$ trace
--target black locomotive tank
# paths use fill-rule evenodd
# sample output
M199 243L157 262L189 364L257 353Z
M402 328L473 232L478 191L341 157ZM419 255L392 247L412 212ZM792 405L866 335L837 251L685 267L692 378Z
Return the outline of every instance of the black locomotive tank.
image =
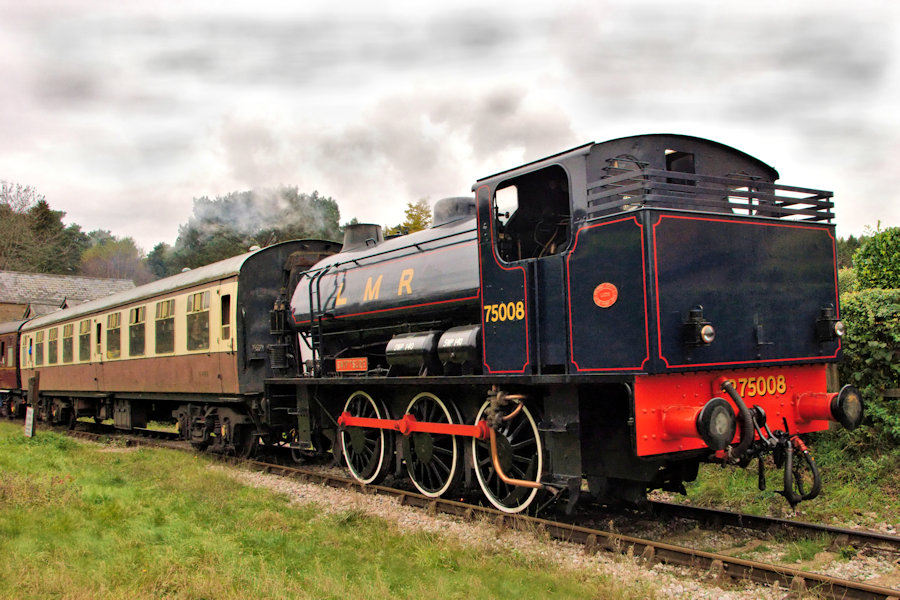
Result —
M326 356L333 350L352 347L357 355L384 353L384 346L391 338L404 333L430 330L443 332L454 326L478 323L479 278L475 226L475 198L445 198L435 204L433 225L429 229L383 241L379 226L365 225L350 226L345 233L345 242L342 251L319 262L302 276L293 294L291 305L295 327L302 333L312 333L321 338L322 352Z

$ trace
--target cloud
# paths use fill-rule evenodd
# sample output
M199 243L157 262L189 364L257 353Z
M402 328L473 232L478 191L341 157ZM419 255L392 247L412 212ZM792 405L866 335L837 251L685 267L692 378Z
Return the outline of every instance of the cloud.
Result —
M286 184L335 197L344 216L384 223L398 222L407 201L468 193L474 179L588 141L652 131L675 131L717 139L771 162L791 184L836 188L839 212L849 199L856 210L838 213L857 230L883 214L900 221L891 202L873 202L899 182L893 163L900 135L895 106L900 90L900 66L897 61L900 6L859 0L852 10L837 2L759 0L751 5L712 5L703 1L565 2L549 5L447 7L417 3L323 5L272 2L264 12L242 2L187 0L179 3L34 0L0 7L0 69L6 80L0 126L7 140L0 152L1 176L35 186L85 228L103 227L152 247L153 239L171 241L190 212L191 198ZM101 200L115 203L119 221L93 205Z
M882 82L893 53L892 40L896 38L897 27L879 11L849 11L821 6L815 10L769 11L767 2L749 9L706 10L695 3L682 4L640 3L608 6L608 10L594 11L576 19L570 13L557 31L555 43L563 57L563 65L570 75L569 84L580 88L601 105L628 113L658 109L678 109L692 114L744 120L775 119L784 124L811 112L818 113L838 104L848 110L855 104L847 98L863 98Z
M609 3L593 11L574 11L559 17L550 46L559 54L562 77L584 112L588 104L598 117L596 122L614 136L655 130L676 131L715 138L756 155L777 167L788 183L835 189L842 232L859 231L879 215L900 223L900 210L877 200L898 179L891 158L900 137L900 122L892 115L900 87L896 40L900 37L900 6L862 0L849 11L843 3L762 1L748 5L716 6L690 0L677 4L655 2Z

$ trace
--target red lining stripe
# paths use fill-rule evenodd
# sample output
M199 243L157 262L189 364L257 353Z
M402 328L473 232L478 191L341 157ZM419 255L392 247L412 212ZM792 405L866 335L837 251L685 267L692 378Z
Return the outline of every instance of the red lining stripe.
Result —
M659 357L668 368L687 367L729 366L736 365L754 365L772 363L795 362L836 358L841 348L840 339L834 354L830 356L796 357L776 359L764 359L749 361L679 364L671 365L662 354L660 304L658 258L657 227L666 219L716 222L733 224L772 227L784 227L796 229L803 229L826 233L832 240L833 263L836 263L834 237L829 228L790 223L774 223L721 218L709 218L663 214L652 227L653 231L654 285L656 295L656 312L658 345L657 349ZM835 267L834 278L835 306L839 306L839 295L837 281L837 271Z
M567 300L568 308L570 360L578 372L596 372L641 370L650 358L649 339L649 320L647 296L646 252L643 237L643 226L638 220L636 216L632 216L606 222L593 224L579 229L575 235L575 241L566 259ZM580 233L589 229L628 221L633 220L640 231L641 263L642 271L642 286L644 301L645 357L639 366L631 367L611 367L583 368L579 366L574 356L574 335L572 313L571 275L569 262L574 255Z
M483 364L489 373L503 374L512 373L524 373L530 363L530 341L528 309L528 297L527 274L525 268L521 266L508 267L503 265L496 254L494 240L494 228L489 223L490 237L490 252L495 262L500 269L506 271L521 270L523 278L523 291L525 307L525 331L526 351L525 362L521 370L492 370L487 361L484 314L484 293L481 294L481 325L483 356ZM479 187L476 193L476 217L479 231L481 230L479 194L484 190L490 190L490 186L484 185ZM479 248L480 289L483 289L484 284L483 269L481 261L481 252Z

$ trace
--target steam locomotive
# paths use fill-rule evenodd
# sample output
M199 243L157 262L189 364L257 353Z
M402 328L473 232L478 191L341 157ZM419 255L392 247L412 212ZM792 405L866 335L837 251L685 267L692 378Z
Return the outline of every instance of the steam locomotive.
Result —
M77 418L113 419L119 428L145 427L149 420L175 420L183 437L199 447L248 455L264 444L289 446L297 459L330 453L361 483L374 484L390 474L407 476L421 493L436 498L461 486L475 488L498 510L513 513L533 507L537 498L564 500L570 510L586 494L600 501L639 502L651 489L682 491L704 461L744 466L771 453L784 472L784 495L791 504L817 496L821 483L815 463L798 434L824 430L832 420L856 428L864 415L859 393L849 385L839 389L834 369L841 351L832 197L830 192L780 185L775 169L738 150L706 139L655 133L588 144L476 181L472 196L439 200L430 229L386 240L376 225L348 225L343 244L317 240L286 242L1 330L15 339L19 381L4 392L6 405L19 414L29 397L46 420L71 423Z

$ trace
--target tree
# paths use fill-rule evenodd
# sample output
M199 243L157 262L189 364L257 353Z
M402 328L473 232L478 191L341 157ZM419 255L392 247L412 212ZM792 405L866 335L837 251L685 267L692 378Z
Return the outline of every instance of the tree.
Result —
M37 201L44 198L36 194L33 188L11 183L4 181L0 181L0 270L11 270L26 271L31 269L26 267L29 257L29 251L34 245L32 232L29 224L28 211Z
M415 202L408 202L405 212L405 220L400 224L393 227L385 227L385 236L401 235L423 230L429 227L431 223L432 210L426 197Z
M89 233L88 237L95 242L81 254L81 273L88 276L108 278L129 279L133 280L135 284L140 285L152 281L154 277L147 265L143 253L136 245L133 239L129 237L118 239L108 231L98 230Z
M173 262L173 256L174 252L172 246L163 242L159 242L146 257L146 266L155 278L163 278L175 274L175 271L170 271L169 267Z
M0 269L22 271L66 274L75 272L79 265L81 253L88 245L88 239L77 224L66 226L61 222L65 212L51 209L44 196L36 193L33 187L0 180Z
M283 187L254 191L234 192L211 199L207 197L195 198L192 216L187 223L179 227L179 235L173 249L165 245L155 247L148 258L151 270L157 275L178 273L184 268L194 268L246 252L253 246L263 247L286 240L304 238L339 240L341 236L340 215L337 204L332 198L320 196L316 190L310 194L300 193L296 187Z
M852 266L852 258L855 253L867 238L865 235L858 238L851 234L848 238L838 238L836 242L837 260L839 268L848 268Z

